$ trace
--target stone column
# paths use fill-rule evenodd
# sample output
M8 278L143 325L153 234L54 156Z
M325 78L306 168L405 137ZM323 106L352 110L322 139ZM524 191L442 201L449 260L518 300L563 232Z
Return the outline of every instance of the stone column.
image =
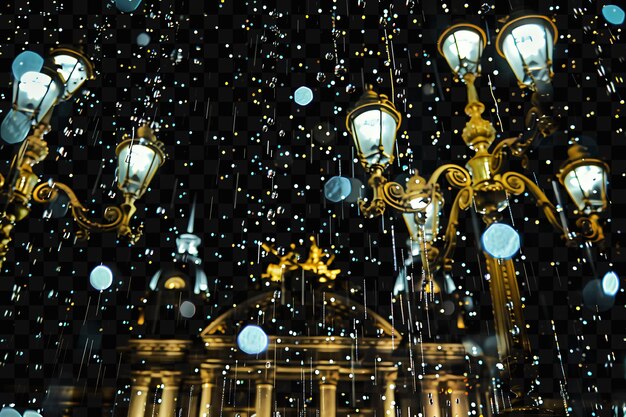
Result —
M198 406L199 399L201 394L201 385L196 382L189 382L186 388L187 392L180 398L184 399L185 404L181 403L181 407L185 407L187 414L182 413L184 417L198 417L199 413ZM190 397L187 400L187 395Z
M442 417L439 399L439 388L437 380L433 378L425 378L422 382L422 404L425 417Z
M179 390L180 376L177 374L171 373L173 374L165 374L161 377L163 386L161 397L161 402L158 408L158 417L176 417L176 404Z
M451 411L451 417L465 417L469 415L469 404L467 390L463 381L448 381L448 392L450 393Z
M338 378L338 372L326 372L323 373L319 383L320 393L320 417L336 417L336 394Z
M149 374L135 373L132 378L131 387L131 391L129 408L128 417L144 417L149 391L149 385L152 377Z
M273 393L273 385L270 383L265 381L261 381L256 384L256 394L255 405L256 417L271 417Z
M202 386L201 393L200 402L198 412L198 417L211 417L216 415L213 409L213 402L215 395L216 386L214 380L215 375L211 370L201 369Z
M397 377L397 371L385 373L385 391L383 399L383 407L384 417L395 417L395 407L396 403L395 398L395 390L396 386L395 384Z

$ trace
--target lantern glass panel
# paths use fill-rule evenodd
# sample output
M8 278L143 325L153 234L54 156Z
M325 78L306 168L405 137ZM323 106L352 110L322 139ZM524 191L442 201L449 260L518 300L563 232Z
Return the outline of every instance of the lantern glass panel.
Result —
M530 23L521 24L508 31L504 36L501 48L502 52L519 81L524 84L530 86L537 82L550 83L551 66L554 41L552 32L547 23L540 20L533 19Z
M151 146L147 146L144 140L139 140L138 143L129 144L120 150L118 154L118 187L125 193L133 194L138 198L142 196L162 162L161 155Z
M70 55L63 54L54 56L54 62L58 67L58 71L61 75L65 84L65 96L68 97L74 94L89 77L86 66L78 59Z
M62 85L56 82L53 78L46 74L39 72L30 71L23 74L20 80L16 93L15 101L17 106L17 110L23 112L37 114L33 121L39 122L55 104L58 98L62 93Z
M397 121L391 114L379 109L370 109L362 112L354 117L352 133L359 149L363 154L369 165L379 164L384 165L389 163L394 151L394 145L397 126ZM380 146L382 146L382 153L380 147Z
M604 208L606 199L606 171L601 165L581 165L574 168L564 176L564 185L579 210L587 212L600 211Z
M468 73L478 74L480 71L480 60L483 48L483 42L480 34L473 30L461 29L453 32L444 40L441 50L452 70L461 77Z

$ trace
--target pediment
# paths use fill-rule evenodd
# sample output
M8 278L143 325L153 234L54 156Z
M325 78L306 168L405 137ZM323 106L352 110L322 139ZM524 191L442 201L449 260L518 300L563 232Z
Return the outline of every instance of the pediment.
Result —
M254 324L261 326L270 337L291 337L326 338L395 339L396 346L400 343L401 335L389 322L372 310L353 300L332 292L317 290L307 294L305 299L301 294L283 293L279 291L267 291L232 308L213 320L200 334L203 339L210 336L221 337L236 336L245 325Z

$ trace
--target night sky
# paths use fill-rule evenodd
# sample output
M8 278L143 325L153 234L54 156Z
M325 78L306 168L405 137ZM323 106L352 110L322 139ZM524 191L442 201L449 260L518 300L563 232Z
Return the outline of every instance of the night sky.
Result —
M529 196L511 196L503 219L521 233L522 251L515 258L532 345L551 379L543 389L559 397L562 386L575 403L604 398L626 407L626 297L621 287L610 310L599 312L584 303L582 291L590 281L614 270L624 285L626 258L621 245L626 223L626 138L623 130L626 65L623 25L609 24L601 12L608 1L475 1L355 0L251 1L145 0L132 14L118 10L114 1L9 0L0 4L0 119L11 107L13 58L27 49L45 56L50 48L64 44L82 46L97 73L72 100L57 105L48 135L49 157L34 169L43 181L58 181L70 185L95 219L101 220L104 207L122 202L116 183L116 144L145 122L152 123L169 156L140 202L132 226L143 224L143 236L134 247L112 234L93 234L88 242L78 241L70 213L47 219L47 207L33 204L30 216L15 227L12 248L0 272L0 404L13 404L19 410L40 408L48 386L62 380L88 387L116 386L120 360L118 348L127 341L152 274L174 257L176 237L187 230L192 202L196 201L194 233L203 238L200 253L211 288L207 303L188 325L190 335L198 334L216 315L258 293L260 276L274 259L258 249L263 241L283 249L295 242L305 257L310 235L315 235L319 246L335 254L343 288L387 319L397 311L392 306L394 284L407 256L407 232L402 216L390 209L379 219L363 219L354 201L331 202L324 193L325 185L335 175L354 179L351 184L367 184L367 176L357 159L344 119L368 83L392 99L403 118L397 138L396 161L385 171L389 179L403 182L417 169L426 179L436 167L449 162L464 165L473 154L461 140L466 92L437 51L437 37L448 25L464 19L488 32L477 89L500 139L516 136L524 130L524 113L530 106L530 91L520 89L508 63L495 52L496 31L513 8L532 10L553 19L560 33L554 51L554 97L545 110L558 119L559 131L533 145L526 170L514 159L509 168L524 172L556 203L551 183L567 155L568 142L595 140L598 155L610 165L609 209L602 215L606 240L587 251L580 245L566 245ZM478 240L485 227L470 210L462 213L452 275L460 298L474 305L463 310L468 336L478 344L493 332L493 320ZM103 263L114 272L114 285L101 293L89 285L90 270ZM18 147L0 142L0 171L4 176ZM313 101L303 107L294 101L294 91L303 85L313 90ZM441 235L454 194L443 184L445 203ZM574 227L573 204L561 188L570 226ZM447 335L433 333L423 341L446 341ZM419 276L418 264L408 270ZM407 326L395 321L401 332Z

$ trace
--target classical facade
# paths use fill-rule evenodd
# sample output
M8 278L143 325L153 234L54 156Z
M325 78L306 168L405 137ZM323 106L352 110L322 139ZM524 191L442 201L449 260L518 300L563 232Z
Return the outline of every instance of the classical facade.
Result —
M409 340L387 320L355 300L335 285L339 271L328 268L333 260L312 241L308 258L302 262L295 249L281 256L272 247L263 248L279 257L278 264L270 264L258 295L230 308L207 323L200 332L176 331L173 327L167 328L167 312L180 311L182 300L196 299L196 304L206 302L205 294L193 294L194 280L181 271L160 272L155 290L147 299L142 326L151 331L132 339L127 347L126 359L130 364L130 399L117 402L115 415L134 417L341 417L361 416L374 417L402 417L491 416L488 384L483 377L477 378L476 358L468 356L461 343L421 343ZM238 345L237 336L247 324L259 325L268 336L268 348L257 355L246 354ZM149 315L157 322L150 323Z

